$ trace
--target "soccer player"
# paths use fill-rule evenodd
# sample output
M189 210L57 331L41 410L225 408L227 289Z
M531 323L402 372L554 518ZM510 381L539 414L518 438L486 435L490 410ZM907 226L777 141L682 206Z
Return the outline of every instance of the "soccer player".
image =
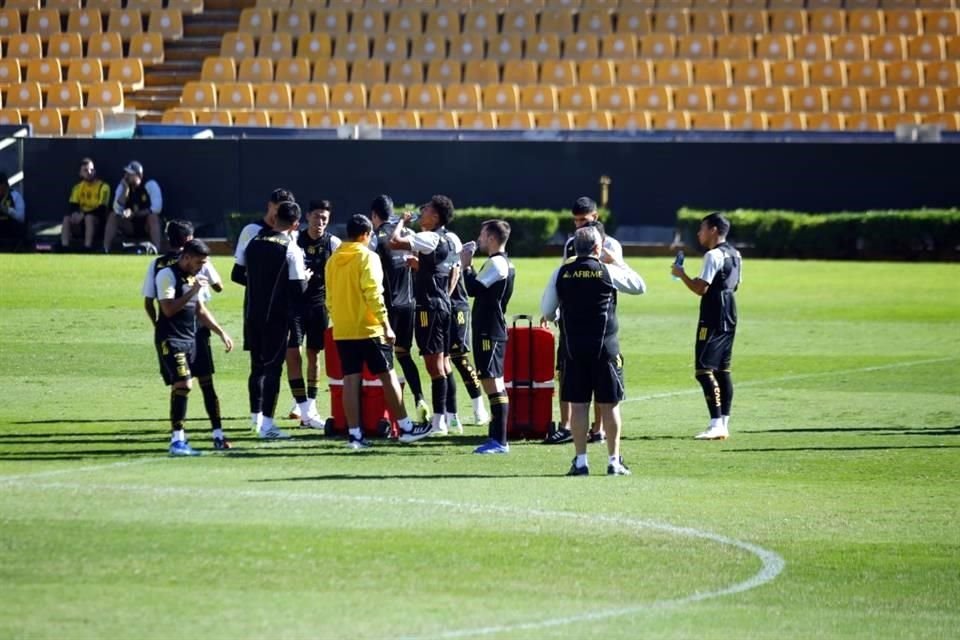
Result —
M473 424L485 424L489 422L490 416L483 403L481 383L477 372L470 362L469 353L471 349L471 313L468 295L461 273L451 293L451 302L450 357L453 367L457 369L470 398L473 410ZM456 417L456 400L454 378L448 379L448 408L452 404L458 431L462 433L459 417Z
M265 227L250 240L242 257L238 264L246 270L247 297L244 313L244 344L251 354L251 388L261 393L262 422L257 433L261 439L284 439L290 437L274 425L274 414L278 397L282 370L286 355L292 316L306 286L306 273L301 254L289 232L299 221L301 210L295 202L285 201L277 205L273 228ZM251 396L251 407L255 400Z
M708 428L694 437L701 440L722 440L729 437L729 421L734 390L731 374L731 360L737 322L735 294L741 281L741 254L725 240L730 228L729 220L719 212L713 212L702 219L697 235L699 243L707 249L700 274L695 278L690 278L681 265L673 265L672 271L693 293L700 297L699 318L695 347L695 376L703 389L710 418Z
M79 172L81 180L72 188L69 200L70 212L63 218L61 237L61 250L68 250L73 234L83 227L84 249L89 252L93 250L94 239L98 229L104 224L110 202L111 191L108 184L97 177L93 160L89 158L82 158Z
M491 416L488 428L488 440L473 451L478 454L500 454L510 452L507 440L508 397L504 385L504 362L507 336L506 309L513 292L515 275L515 268L508 258L505 250L510 233L510 224L501 220L488 220L483 223L477 244L467 242L460 256L466 290L474 299L472 315L473 347L478 376L491 405ZM488 257L478 274L471 265L475 246L485 252Z
M162 367L161 372L164 382L172 387L170 409L171 433L170 456L190 456L199 454L188 444L184 431L188 397L192 386L190 362L195 360L197 321L221 338L228 353L234 348L232 340L205 307L199 296L207 281L200 273L209 256L209 248L200 240L193 239L185 243L177 261L156 273L155 286L160 310L156 331ZM222 430L215 428L213 434L215 449L227 449Z
M191 374L198 380L203 396L205 408L212 426L215 449L221 450L230 449L231 445L222 433L222 420L219 401L213 382L214 364L210 342L210 329L200 324L196 331L193 358L190 362ZM160 271L177 263L185 245L193 239L194 227L189 221L172 220L168 223L166 229L167 240L171 251L152 260L148 267L142 290L145 311L154 327L155 341L162 371L164 366L160 340L158 336L158 324L159 314L154 302L157 298L156 278ZM223 288L221 278L211 262L206 260L197 275L205 282L198 295L200 301L206 305L212 298L211 290L221 292Z
M407 415L403 405L399 382L392 365L394 333L390 325L383 297L383 274L378 256L368 248L373 232L371 221L361 214L356 214L347 223L348 241L342 244L326 264L327 304L333 325L334 336L344 375L343 403L348 427L348 448L363 449L371 446L363 436L360 411L362 372L364 364L382 382L387 408L396 419L400 430L399 441L406 443L414 442L430 435L430 424L413 424Z
M562 334L564 365L560 395L561 402L571 402L571 424L576 455L567 476L588 475L587 449L589 405L592 399L600 409L608 450L607 475L630 475L620 455L620 436L621 420L619 404L624 398L623 361L618 342L617 293L642 294L646 288L643 279L621 261L607 262L602 261L602 236L596 228L587 226L576 230L574 237L575 258L567 261L553 273L541 301L541 312L546 319L555 319L558 311L564 330Z
M435 194L429 202L421 206L419 221L422 231L411 235L404 235L405 224L412 218L411 212L405 212L398 222L391 238L392 246L414 251L411 262L415 266L414 291L416 302L415 332L417 344L431 379L431 396L433 412L431 423L436 434L447 434L449 425L456 429L459 425L456 415L455 397L451 407L448 385L455 384L450 378L452 367L449 356L451 320L451 305L450 296L459 274L461 243L455 235L448 232L445 227L454 217L454 206L449 197Z
M431 408L425 403L419 371L410 351L413 345L415 313L412 270L406 261L411 252L392 245L391 240L396 224L393 200L387 195L379 195L370 203L371 219L374 229L373 248L379 257L384 275L383 283L384 297L390 324L395 333L394 352L408 386L413 396L416 409L421 422L427 422Z
M295 403L290 415L300 420L300 425L305 428L324 429L324 423L316 408L319 372L319 354L324 348L324 334L328 326L328 319L326 305L325 266L330 256L341 244L340 239L327 232L333 205L327 200L310 201L306 230L298 230L297 245L302 252L309 277L300 305L299 312L295 314L286 358L289 382ZM299 350L305 339L307 352L306 385L301 372ZM291 357L291 348L296 350L296 357Z

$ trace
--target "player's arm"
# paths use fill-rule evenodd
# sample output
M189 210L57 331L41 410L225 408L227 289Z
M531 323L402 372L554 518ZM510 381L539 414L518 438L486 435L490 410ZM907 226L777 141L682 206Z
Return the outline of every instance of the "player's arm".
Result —
M250 227L252 225L247 225L240 233L238 237L235 253L235 262L231 271L231 281L245 287L247 283L247 276L245 252L252 238Z
M498 256L485 262L479 273L476 273L471 266L464 270L463 275L466 288L469 295L475 296L484 290L489 288L498 282L504 280L508 277L509 267L505 259Z
M162 212L163 204L162 192L158 184L155 180L150 180L146 183L145 188L150 198L151 203L149 209L145 209L140 212L146 215L153 214L158 215Z
M142 294L144 297L144 308L147 315L153 325L156 325L158 320L158 313L154 302L157 296L155 277L155 272L156 258L149 263L142 289Z
M461 270L460 266L459 261L451 266L448 288L448 295L452 295L458 283L461 274Z
M200 290L205 282L203 278L195 277L191 288L181 296L176 297L176 283L172 272L169 268L161 271L157 276L156 280L160 309L164 316L168 318L173 316L180 312L187 304Z
M149 297L144 297L144 308L147 315L153 325L157 325L158 317L156 307L154 303L154 299Z
M202 325L218 336L224 344L227 352L233 351L233 342L231 338L222 328L217 322L213 315L199 299L197 305L197 310L198 318Z
M553 272L541 298L541 317L540 322L541 326L545 326L548 321L556 321L559 316L559 298L557 294L556 286L559 269Z
M695 278L691 278L686 274L683 266L674 264L671 270L672 274L680 279L689 290L698 296L704 296L709 288L709 284L722 266L722 256L718 255L718 252L711 250L704 255L703 267L699 276Z
M214 291L218 293L223 292L223 284L221 276L212 263L208 261L204 267L204 272L208 280L208 286Z
M643 294L646 290L646 286L642 277L626 264L622 263L615 263L605 264L605 267L617 291L628 294L635 295Z

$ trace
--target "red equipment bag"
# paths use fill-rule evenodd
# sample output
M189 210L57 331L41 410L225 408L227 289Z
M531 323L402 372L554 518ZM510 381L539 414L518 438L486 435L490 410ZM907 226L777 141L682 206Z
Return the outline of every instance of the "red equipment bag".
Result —
M387 411L383 387L379 379L364 366L362 374L361 401L361 427L365 435L373 437L396 437L398 433L398 426L393 416ZM331 437L345 436L348 430L343 403L343 374L338 352L333 337L332 328L327 328L324 338L324 362L329 384L331 415L325 422L324 434Z
M554 427L552 419L553 407L555 356L554 335L547 329L534 326L532 315L518 315L513 317L512 326L508 331L505 359L505 384L510 404L507 429L509 439L544 439ZM517 326L522 321L528 326Z

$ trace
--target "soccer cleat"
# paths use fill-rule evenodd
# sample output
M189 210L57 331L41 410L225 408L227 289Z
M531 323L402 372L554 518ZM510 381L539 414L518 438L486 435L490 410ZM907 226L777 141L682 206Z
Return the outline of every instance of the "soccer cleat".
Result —
M543 440L543 444L562 444L570 442L573 440L572 432L568 429L563 428L559 428L549 435Z
M366 449L371 447L371 443L364 437L357 438L351 434L348 434L348 441L347 446L349 449L356 450Z
M505 454L509 453L509 444L502 444L496 440L492 439L489 439L474 450L473 453L478 454Z
M449 432L455 433L459 435L463 435L463 427L458 415L454 414L450 416L448 426Z
M631 475L631 471L624 465L621 457L617 462L613 463L609 463L607 467L607 476L621 475L625 476L627 475Z
M605 434L603 430L597 431L590 431L588 437L588 443L605 442Z
M695 439L702 440L726 440L729 436L728 430L724 427L712 427L714 428L709 428L705 431L694 436Z
M186 441L177 441L170 444L169 451L169 455L174 457L181 456L198 456L202 453L193 449L192 449Z
M584 476L589 475L589 466L578 467L576 464L576 458L574 458L570 468L566 475L569 476Z
M300 428L313 429L324 430L325 422L319 415L313 414L315 415L309 415L304 419L300 419Z
M273 440L290 439L290 435L282 431L275 426L272 426L267 429L261 428L258 433L259 438L265 440Z
M258 433L262 425L262 414L252 414L251 417L251 427L254 432Z
M432 428L431 433L434 435L448 435L449 434L447 423L445 418L441 418L438 424L435 428Z
M473 424L478 425L484 425L489 423L491 419L489 412L487 411L485 407L481 406L478 411L474 411L473 418Z
M416 402L415 409L419 422L424 423L428 422L431 414L430 408L422 398Z
M297 420L301 419L301 412L298 403L294 402L288 413L288 418L292 420Z
M412 443L427 437L433 431L431 423L425 423L421 424L413 424L409 430L401 430L398 439L402 443Z
M228 450L232 448L231 443L225 438L213 438L213 444L215 450Z

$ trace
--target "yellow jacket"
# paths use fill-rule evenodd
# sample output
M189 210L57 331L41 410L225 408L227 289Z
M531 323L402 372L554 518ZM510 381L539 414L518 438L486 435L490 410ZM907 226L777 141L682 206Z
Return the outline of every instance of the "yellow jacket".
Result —
M327 261L325 268L326 303L333 328L333 338L339 340L349 340L382 337L384 333L383 326L387 321L387 312L383 298L383 272L379 257L362 243L346 241L342 243Z

